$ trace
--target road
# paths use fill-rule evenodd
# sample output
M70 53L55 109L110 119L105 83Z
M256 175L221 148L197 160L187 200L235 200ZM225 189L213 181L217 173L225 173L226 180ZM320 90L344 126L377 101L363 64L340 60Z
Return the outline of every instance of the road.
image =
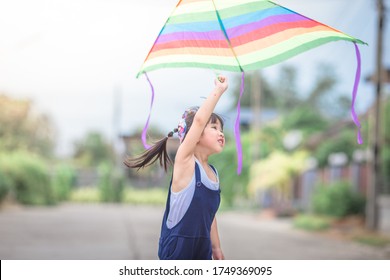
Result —
M0 210L0 259L22 259L31 260L36 259L71 260L75 259L102 260L155 260L163 208L159 207L106 204L65 204L55 207L9 207ZM389 255L384 248L377 248L319 234L310 233L292 228L290 219L264 219L253 213L229 212L219 212L217 217L220 237L226 259L246 260L256 260L260 259L273 260L301 260L310 259L314 260L327 259L339 260L346 259L364 259L368 260L389 259Z

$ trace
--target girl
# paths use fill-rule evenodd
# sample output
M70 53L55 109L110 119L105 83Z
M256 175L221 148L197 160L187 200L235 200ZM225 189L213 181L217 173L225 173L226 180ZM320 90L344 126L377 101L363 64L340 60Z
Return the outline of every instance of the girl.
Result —
M220 204L220 193L218 173L214 167L208 164L208 157L213 154L220 153L223 149L225 142L223 131L223 120L217 115L213 111L220 98L228 87L227 77L219 76L215 81L215 87L203 104L200 108L191 108L186 110L176 128L139 157L134 159L129 159L124 162L129 168L139 168L150 165L159 159L161 165L167 171L167 163L171 163L166 150L167 139L177 132L181 142L175 157L171 182L161 229L158 254L160 259L224 259L220 244L215 214Z

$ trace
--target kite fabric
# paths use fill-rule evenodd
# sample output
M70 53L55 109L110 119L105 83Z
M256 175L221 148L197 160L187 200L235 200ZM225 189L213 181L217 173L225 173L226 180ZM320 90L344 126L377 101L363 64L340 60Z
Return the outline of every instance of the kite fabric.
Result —
M263 68L280 62L308 50L329 42L341 40L354 42L357 59L357 67L353 92L351 111L353 120L358 128L358 141L361 145L360 125L354 107L360 75L360 53L356 44L367 44L362 41L321 23L306 17L270 1L262 0L180 0L173 12L164 25L138 73L137 78L144 73L163 68L190 67L196 67L237 72L242 72L242 83L240 91L240 98L243 93L244 72ZM241 173L241 163L242 157L239 127L240 107L240 102L238 102L235 130L238 163L237 172ZM146 132L150 116L149 112L148 122L143 131L143 140L146 139ZM153 97L155 93L148 77L147 78L152 88ZM144 140L144 146L148 146Z

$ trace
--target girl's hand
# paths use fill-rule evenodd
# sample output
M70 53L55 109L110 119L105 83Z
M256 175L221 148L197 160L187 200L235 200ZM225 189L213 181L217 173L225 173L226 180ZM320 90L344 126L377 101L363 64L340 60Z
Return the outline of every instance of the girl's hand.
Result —
M228 86L228 82L227 77L226 77L222 75L218 75L218 76L215 80L215 85L216 89L220 90L222 92L220 93L224 93L227 90Z
M225 260L224 254L223 253L221 249L222 248L217 248L212 250L213 259L216 260Z

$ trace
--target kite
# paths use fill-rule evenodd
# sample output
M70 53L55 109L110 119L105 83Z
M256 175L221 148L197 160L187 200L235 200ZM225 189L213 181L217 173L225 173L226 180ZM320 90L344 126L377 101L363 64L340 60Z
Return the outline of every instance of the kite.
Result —
M137 76L145 74L152 91L151 109L154 99L154 89L146 73L160 68L195 67L236 72L241 72L241 86L234 132L236 139L237 158L238 162L237 173L240 174L242 163L242 152L239 123L240 113L240 102L244 89L244 72L263 68L281 62L303 52L329 42L342 40L354 43L357 60L357 66L352 96L351 114L354 122L358 129L357 143L362 144L360 124L354 109L361 69L360 53L357 44L367 44L362 41L324 24L304 16L289 9L267 0L181 0L165 23L147 56ZM146 143L146 133L149 123L151 110L142 134L142 138L145 148L149 147Z

